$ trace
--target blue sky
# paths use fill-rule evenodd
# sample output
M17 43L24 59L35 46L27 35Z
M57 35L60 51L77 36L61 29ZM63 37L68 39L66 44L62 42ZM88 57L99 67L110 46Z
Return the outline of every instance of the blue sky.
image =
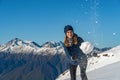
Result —
M74 27L74 31L86 41L90 41L94 43L95 46L100 47L106 47L120 45L120 0L0 0L0 44L4 44L8 41L14 38L19 38L23 40L27 40L34 41L40 44L40 45L48 41L55 41L55 42L59 41L63 41L65 35L63 30L65 25L70 24Z

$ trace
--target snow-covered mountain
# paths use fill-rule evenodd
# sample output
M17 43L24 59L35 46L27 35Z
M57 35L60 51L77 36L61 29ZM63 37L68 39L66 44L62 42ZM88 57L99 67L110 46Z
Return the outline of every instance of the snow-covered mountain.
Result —
M0 80L10 80L8 79L17 80L49 80L47 79L53 80L60 74L67 69L67 63L64 50L62 46L61 47L62 42L47 42L41 46L38 44L32 41L24 41L20 39L16 38L14 38L4 45L1 45L0 48Z
M55 80L59 75L65 71L66 71L68 75L68 72L66 70L69 68L68 63L67 56L66 58L65 52L63 46L62 47L63 42L54 42L50 41L45 43L42 45L40 45L36 43L33 41L24 41L18 38L14 38L7 43L3 45L0 45L0 80L10 80L8 79L17 80L51 80ZM103 52L102 49L95 48L92 52L96 54L92 56L98 56L102 54L97 55L98 53ZM95 63L96 63L96 57L92 58L91 57L89 61L93 61L91 63L91 65ZM107 48L103 49L105 50L109 49ZM92 69L94 68L89 68ZM98 59L99 61L99 58Z
M116 46L118 47L115 47L109 50L99 54L98 53L96 57L92 57L88 59L88 62L87 73L89 73L89 76L90 74L91 73L95 72L94 70L98 71L96 70L99 69L105 66L116 63L116 62L120 62L120 46ZM69 70L66 70L64 73L59 76L56 80L69 80L70 79L70 75ZM102 78L98 77L101 79L95 79L95 76L94 79L95 80L110 80L108 76L108 79L103 77L105 75L101 76L101 77ZM80 70L78 66L77 71L77 80L81 79L80 78L80 75L79 77L80 73L79 70ZM88 79L93 80L93 78L90 76L89 77L88 75ZM120 80L118 79L112 78L114 79L110 79L112 80L115 79L116 80ZM115 75L114 72L113 75ZM109 75L108 73L107 75ZM91 72L92 71L94 72ZM95 74L97 75L96 73ZM99 73L98 75L99 76Z
M61 47L62 41L57 42L53 42L51 41L47 42L40 46L40 45L33 41L24 41L18 38L15 38L13 39L9 41L7 41L9 42L4 45L0 45L0 52L4 52L17 53L29 53L33 52L34 53L38 53L38 54L47 50L50 49L51 52L52 50L54 54L54 50L58 49L59 51L59 47L61 50L62 45ZM107 50L111 48L102 48L104 49L95 48L93 51L93 53L99 53Z
M1 48L0 51L14 53L29 53L36 50L40 48L40 46L36 43L32 41L23 41L17 38L13 39L7 43L5 44L7 45L3 45L5 46Z
M61 41L59 42L51 42L53 41L47 42L45 43L41 46L35 42L33 41L22 41L22 40L18 38L15 38L13 39L7 43L3 46L0 47L0 52L4 52L17 53L30 53L39 54L43 52L50 51L52 52L50 53L54 53L52 54L57 53L55 52L57 48L61 48L61 46L60 46L62 42Z

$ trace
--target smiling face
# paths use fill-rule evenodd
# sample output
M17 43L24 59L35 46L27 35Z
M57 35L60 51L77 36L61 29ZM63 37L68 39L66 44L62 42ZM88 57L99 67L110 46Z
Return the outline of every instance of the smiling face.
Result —
M72 30L68 30L66 33L66 35L68 38L72 38L73 36L73 31Z

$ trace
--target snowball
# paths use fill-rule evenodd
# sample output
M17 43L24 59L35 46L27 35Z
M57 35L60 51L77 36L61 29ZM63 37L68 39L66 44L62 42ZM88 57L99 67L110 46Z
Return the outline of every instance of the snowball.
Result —
M88 54L93 50L94 46L91 42L86 41L86 42L81 43L80 49L84 52L82 53Z

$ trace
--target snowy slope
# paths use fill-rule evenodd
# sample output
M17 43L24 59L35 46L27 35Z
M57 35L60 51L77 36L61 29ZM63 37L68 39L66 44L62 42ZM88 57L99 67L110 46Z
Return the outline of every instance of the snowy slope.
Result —
M95 57L89 58L87 70L87 72L93 71L102 67L106 66L110 64L112 64L116 62L119 62L120 60L120 46L116 46L118 47L115 47L109 50L97 55L97 57ZM69 74L69 70L66 71L57 78L57 80L69 80L70 76ZM77 71L77 75L80 75L79 70L80 70L78 66ZM98 80L97 78L96 80Z
M96 69L87 73L88 79L91 80L120 80L120 74L119 76L120 68L119 70L120 64L120 62L116 62L116 63L111 64L98 69ZM78 75L77 74L77 79L75 80L79 80L82 78ZM71 80L69 79L62 79L65 80Z
M106 66L92 71L87 73L88 75L89 80L120 80L120 73L119 75L120 69L119 70L120 66L120 60L119 62L111 64ZM81 79L80 78L80 76L77 76L77 80Z

